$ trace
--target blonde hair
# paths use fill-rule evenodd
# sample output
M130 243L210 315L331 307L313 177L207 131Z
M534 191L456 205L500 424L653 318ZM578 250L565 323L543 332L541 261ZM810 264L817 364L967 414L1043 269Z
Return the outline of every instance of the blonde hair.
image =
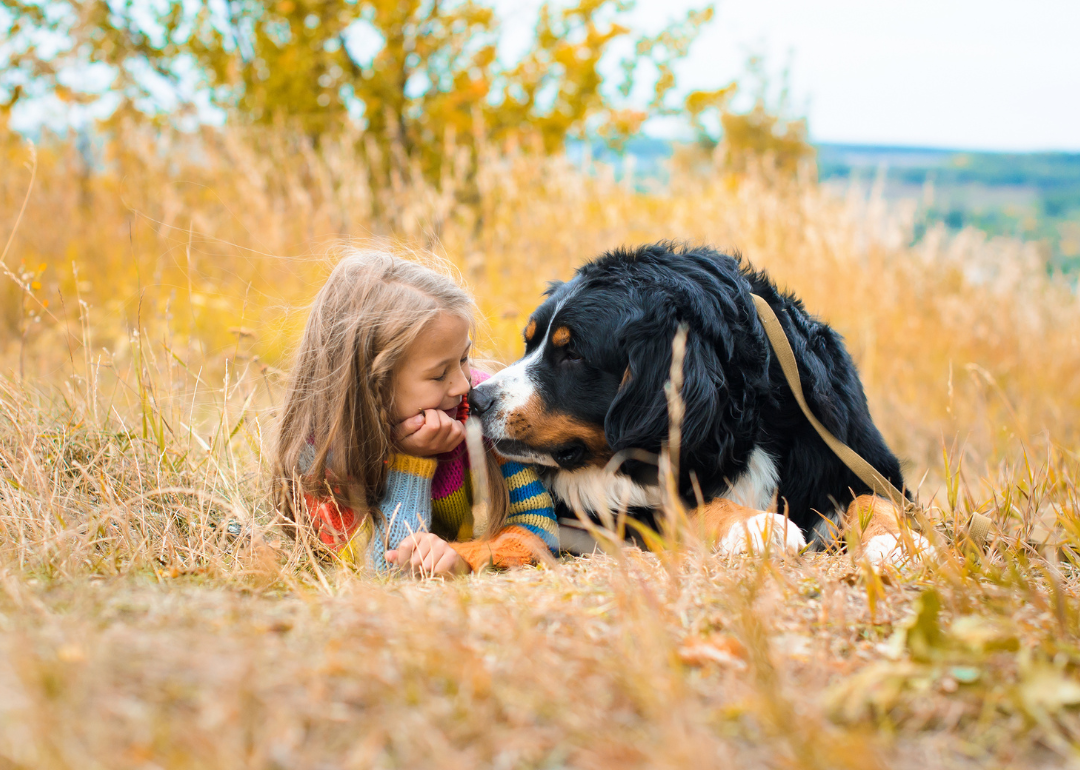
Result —
M279 424L274 461L275 492L285 515L298 524L299 493L332 498L340 505L380 520L379 502L385 494L389 457L395 450L392 434L392 376L408 347L439 314L445 312L463 317L474 327L474 301L448 274L385 251L347 249L313 302L290 378ZM493 451L485 451L490 509L487 532L493 534L499 529L507 516L508 494ZM300 453L307 447L309 437L314 437L315 461L300 474ZM438 264L432 256L427 258L429 265Z

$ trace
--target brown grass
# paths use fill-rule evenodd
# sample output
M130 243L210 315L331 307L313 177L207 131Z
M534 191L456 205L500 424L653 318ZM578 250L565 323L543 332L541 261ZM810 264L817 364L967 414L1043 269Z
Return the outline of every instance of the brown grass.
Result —
M13 275L0 288L0 691L0 767L428 767L789 766L812 767L1059 765L1074 757L1080 741L1080 610L1073 548L1080 543L1077 448L1080 442L1080 302L1042 269L1034 247L966 232L952 239L937 231L910 247L910 218L870 195L837 201L809 182L780 183L763 171L741 181L676 164L666 188L637 192L599 167L583 174L560 159L540 160L510 149L486 149L477 179L447 178L434 188L413 177L371 195L365 170L344 145L314 151L278 135L148 136L132 129L91 172L68 143L41 149L27 211L5 261ZM860 366L875 417L927 503L941 508L944 535L975 509L989 514L1003 531L991 554L981 555L942 541L935 564L875 575L843 555L726 560L696 546L650 555L629 551L537 569L447 582L382 580L317 563L306 545L281 538L264 494L261 455L303 306L325 274L327 248L341 239L385 237L444 252L458 264L487 317L486 353L505 362L520 352L520 332L544 285L611 245L673 237L739 249L843 331ZM4 136L0 202L5 241L27 190L26 149ZM1036 554L1019 540L1032 520L1059 515L1065 550Z

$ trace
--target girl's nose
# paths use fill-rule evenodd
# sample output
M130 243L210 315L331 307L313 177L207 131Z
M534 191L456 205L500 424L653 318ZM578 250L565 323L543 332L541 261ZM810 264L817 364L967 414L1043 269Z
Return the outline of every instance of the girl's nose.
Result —
M460 369L453 378L450 391L450 396L463 396L467 394L471 388L470 379L466 370Z

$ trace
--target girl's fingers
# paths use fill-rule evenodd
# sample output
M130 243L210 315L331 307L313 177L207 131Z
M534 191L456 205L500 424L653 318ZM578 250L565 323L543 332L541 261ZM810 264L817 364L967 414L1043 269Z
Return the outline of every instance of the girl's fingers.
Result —
M426 418L424 414L419 414L409 418L399 423L394 427L395 437L399 440L415 434L425 426Z
M386 552L387 555L392 554L396 555L396 564L401 567L407 564L416 565L418 557L422 557L430 548L428 542L429 538L441 539L431 533L425 532L420 532L409 535L400 541L396 548Z
M462 571L459 565L460 557L454 549L448 546L432 571L436 574L453 574L457 572Z
M432 444L436 449L437 452L445 451L445 446L452 430L451 419L446 413L441 410L432 410L436 416L433 418L436 423L436 427L432 439Z
M430 440L437 434L439 427L439 421L436 410L427 409L420 416L424 421L417 433L417 438L423 438L425 441Z
M408 453L424 454L426 449L431 445L438 433L439 423L435 410L426 410L401 424L404 425L415 420L416 428L413 432L399 437L399 441L403 449Z
M431 537L437 537L428 533L418 535L414 535L409 538L415 542L415 549L410 559L410 563L414 571L421 571L430 572L430 567L428 563L431 550Z
M387 550L385 556L387 562L400 569L406 569L414 573L427 576L436 575L451 575L469 571L468 566L448 543L438 536L428 531L411 535L402 540L395 549Z
M432 546L432 539L438 540L437 536L433 535L430 533L424 533L415 536L417 543L417 551L421 556L421 558L425 558L430 554Z
M386 561L399 567L408 563L415 549L415 544L411 538L406 538L398 544L396 548L385 552L384 557Z
M449 565L444 565L443 563L446 557L446 551L450 550L445 542L441 541L435 542L423 560L424 568L428 573L433 575L444 574L448 571Z
M451 419L444 411L438 409L439 421L439 438L444 441L449 438L453 429L453 423L457 421Z
M441 410L433 410L437 416L433 419L438 422L431 439L431 447L437 454L446 451L447 445L452 428L451 421L448 415Z
M403 431L412 428L409 424L411 420L423 421L413 433L401 433L397 439L403 452L420 456L432 456L454 450L465 438L465 429L462 423L441 410L435 409L427 409L422 414L400 424Z
M403 543L409 543L409 551L407 555L399 556L397 562L398 566L403 566L407 563L411 572L426 576L444 574L451 574L461 571L456 552L442 539L432 533L424 533L409 536ZM399 545L398 552L403 550Z
M448 451L456 446L464 436L464 425L457 420L448 416L445 412L441 412L442 416L440 430L440 437L443 447L443 451Z

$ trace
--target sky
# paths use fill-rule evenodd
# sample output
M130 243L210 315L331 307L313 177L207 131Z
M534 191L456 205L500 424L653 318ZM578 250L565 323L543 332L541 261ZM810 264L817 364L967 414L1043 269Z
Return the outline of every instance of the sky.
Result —
M678 68L679 81L684 89L714 89L742 75L749 55L763 55L775 85L787 68L794 116L807 116L812 141L1002 151L1062 150L1080 152L1080 0L718 0L715 19L705 27L687 59ZM512 58L528 47L541 0L491 0L504 24L503 55ZM707 0L638 0L632 17L635 28L654 32ZM43 100L17 117L29 127L40 122L75 124L112 111L108 99L75 115L71 106L54 100ZM686 121L655 120L646 125L648 133L667 138L690 138Z
M739 76L749 54L764 54L768 68L778 74L788 65L794 109L808 118L813 141L1011 151L1048 150L1080 151L1080 0L788 0L719 0L714 17L679 70L682 83L691 88L714 88ZM698 0L637 0L636 21L646 29L659 28L676 15L704 4ZM497 0L501 13L522 25L536 0ZM657 125L653 133L678 133L673 126Z

